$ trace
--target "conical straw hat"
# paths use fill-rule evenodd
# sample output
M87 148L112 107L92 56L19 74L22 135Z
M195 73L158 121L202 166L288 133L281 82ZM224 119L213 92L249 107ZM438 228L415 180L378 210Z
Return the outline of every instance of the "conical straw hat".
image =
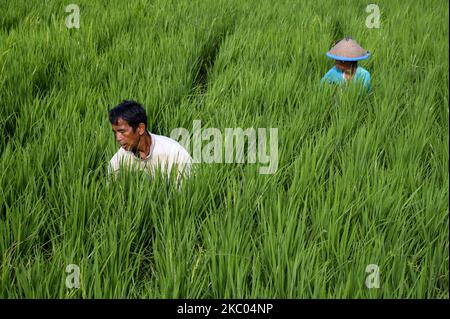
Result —
M351 37L347 37L340 41L325 54L330 58L337 60L344 61L356 61L365 59L369 57L370 52L364 49L355 41Z

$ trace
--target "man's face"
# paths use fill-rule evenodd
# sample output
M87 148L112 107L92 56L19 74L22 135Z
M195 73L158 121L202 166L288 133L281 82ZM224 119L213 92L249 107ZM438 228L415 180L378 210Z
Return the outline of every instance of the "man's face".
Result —
M140 130L138 127L133 133L133 128L126 121L121 118L119 118L116 124L112 124L112 130L115 135L116 140L121 146L123 148L128 151L132 151L136 150L140 139Z
M341 61L336 60L335 64L338 69L342 72L351 72L352 70L352 66L353 64L351 62Z

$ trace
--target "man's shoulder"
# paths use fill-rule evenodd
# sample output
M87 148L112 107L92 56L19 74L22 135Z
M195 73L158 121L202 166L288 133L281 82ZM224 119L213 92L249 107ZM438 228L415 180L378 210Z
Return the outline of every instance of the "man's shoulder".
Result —
M330 68L326 74L328 75L332 75L340 73L339 72L336 67L337 66L332 66L334 67Z
M337 70L336 66L333 66L333 67L329 69L322 79L322 83L323 82L326 80L327 80L331 82L341 82L342 78L342 74Z
M125 151L121 146L116 153L113 156L110 161L110 165L113 166L118 166L121 159L128 156L127 151Z
M184 149L177 141L169 137L161 135L153 134L152 135L153 139L154 137L155 143L155 147L159 150L165 149L170 150Z
M364 77L369 77L370 79L370 72L364 68L362 67L358 67L358 71L360 75Z
M169 137L155 134L151 134L154 139L155 145L154 154L157 155L163 154L166 155L180 155L184 157L190 157L190 156L186 149L180 144L175 140Z
M112 159L117 158L119 158L125 155L126 155L127 151L125 151L121 146L113 156Z

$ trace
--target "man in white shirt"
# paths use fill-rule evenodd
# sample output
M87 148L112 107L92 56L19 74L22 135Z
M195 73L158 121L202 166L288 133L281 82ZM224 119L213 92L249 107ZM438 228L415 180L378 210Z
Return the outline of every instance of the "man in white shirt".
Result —
M112 158L109 164L108 173L116 174L121 167L126 167L136 169L144 170L153 175L157 169L169 175L173 167L177 169L176 175L179 182L182 177L189 175L192 161L192 159L188 152L176 141L171 138L150 133L147 129L147 117L144 108L138 102L125 100L121 103L109 111L109 119L111 123L113 132L117 141L121 147Z

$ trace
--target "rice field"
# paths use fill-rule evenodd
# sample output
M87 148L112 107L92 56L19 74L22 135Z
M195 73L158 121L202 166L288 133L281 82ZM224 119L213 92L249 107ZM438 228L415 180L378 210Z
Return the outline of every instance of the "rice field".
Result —
M406 1L376 0L381 12L380 28L366 28L366 1L134 0L93 1L73 0L80 8L80 28L66 28L65 1L0 0L0 130L0 262L0 298L448 298L449 294L449 121L448 92L449 78L449 1ZM150 181L140 174L126 174L111 184L106 176L108 162L118 149L108 119L108 111L124 99L135 99L146 107L151 132L168 137L174 128L192 129L193 121L201 120L203 127L226 128L278 128L278 168L274 174L259 174L258 165L248 163L196 164L196 174L178 190L158 177ZM372 74L372 93L361 94L351 86L335 88L318 84L321 78L334 63L325 56L331 45L349 34L372 55L360 64ZM79 288L67 287L67 265L79 266ZM378 266L379 286L367 287L368 265Z

